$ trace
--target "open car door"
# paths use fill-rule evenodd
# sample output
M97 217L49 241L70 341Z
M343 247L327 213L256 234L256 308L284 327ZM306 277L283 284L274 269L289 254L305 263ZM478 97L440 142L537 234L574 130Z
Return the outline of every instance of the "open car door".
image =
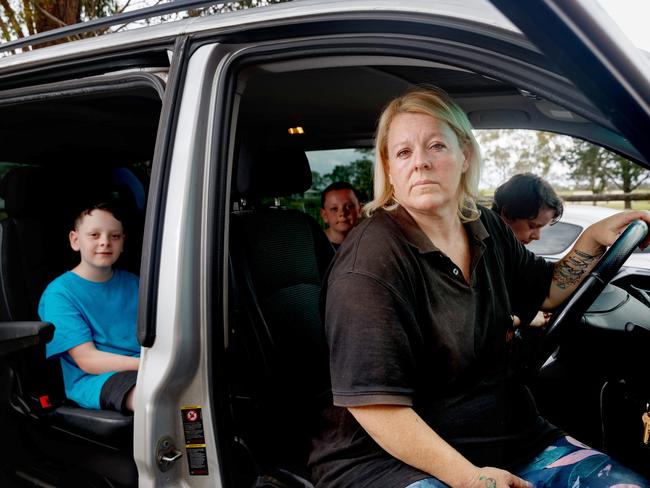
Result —
M595 0L531 0L524 2L515 2L508 0L491 0L502 12L564 72L643 155L645 166L650 168L650 140L647 136L647 129L650 125L650 59L639 49L635 47Z

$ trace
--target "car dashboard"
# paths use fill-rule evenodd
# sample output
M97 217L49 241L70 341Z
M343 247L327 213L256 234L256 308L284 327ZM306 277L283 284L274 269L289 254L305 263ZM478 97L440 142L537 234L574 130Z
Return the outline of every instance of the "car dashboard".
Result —
M650 410L650 382L647 376L648 351L650 346L650 273L646 270L624 267L577 322L573 324L559 348L531 383L540 410L550 421L595 448L607 450L612 456L626 458L640 472L648 477L650 468L650 446L644 443L644 414Z

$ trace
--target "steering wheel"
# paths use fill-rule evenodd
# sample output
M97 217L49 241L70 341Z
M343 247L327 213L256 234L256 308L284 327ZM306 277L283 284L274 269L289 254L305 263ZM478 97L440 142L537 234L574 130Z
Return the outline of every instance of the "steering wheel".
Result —
M615 275L633 251L645 238L648 232L648 225L643 221L637 220L632 222L604 254L590 273L580 284L572 294L554 314L546 328L546 332L542 340L535 370L539 370L559 346L563 337L571 325L576 323L588 309Z

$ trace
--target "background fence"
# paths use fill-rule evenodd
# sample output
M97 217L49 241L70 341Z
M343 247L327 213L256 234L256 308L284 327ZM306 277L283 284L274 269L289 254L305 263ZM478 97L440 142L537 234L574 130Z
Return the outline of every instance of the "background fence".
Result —
M624 202L624 208L631 209L631 201L650 201L650 193L639 193L622 193L600 194L559 194L564 202L589 202L596 205L600 202L605 202L620 201ZM481 196L478 201L483 205L490 207L492 204L492 196Z

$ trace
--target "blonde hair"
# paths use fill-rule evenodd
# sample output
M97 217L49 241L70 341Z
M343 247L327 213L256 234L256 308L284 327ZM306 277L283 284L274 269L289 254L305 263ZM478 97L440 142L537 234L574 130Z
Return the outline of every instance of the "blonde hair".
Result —
M458 215L463 223L479 219L480 213L476 204L480 174L481 160L480 148L473 134L471 125L464 111L440 87L430 87L419 87L395 99L389 103L380 116L375 141L374 190L374 199L364 206L365 214L370 215L379 208L390 210L399 205L394 196L394 190L389 180L387 140L390 126L396 116L402 113L415 113L428 115L447 124L454 132L462 148L469 151L468 168L461 176L458 204Z

